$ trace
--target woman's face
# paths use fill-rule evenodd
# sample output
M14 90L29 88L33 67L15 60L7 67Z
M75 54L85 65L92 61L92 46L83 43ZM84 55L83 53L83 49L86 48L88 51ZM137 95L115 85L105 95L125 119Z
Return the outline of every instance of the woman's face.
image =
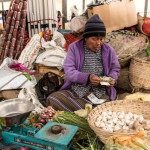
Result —
M101 46L104 42L104 37L102 36L93 36L91 37L85 38L85 40L87 48L88 48L92 51L97 52Z

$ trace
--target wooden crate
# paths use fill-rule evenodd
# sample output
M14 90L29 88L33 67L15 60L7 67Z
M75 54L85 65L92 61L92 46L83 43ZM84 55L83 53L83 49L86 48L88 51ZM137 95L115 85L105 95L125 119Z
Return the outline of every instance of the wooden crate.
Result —
M64 71L62 70L60 70L56 67L46 66L39 64L35 64L36 68L36 73L39 73L44 74L48 72L52 72L57 74L61 76L65 75L64 74Z

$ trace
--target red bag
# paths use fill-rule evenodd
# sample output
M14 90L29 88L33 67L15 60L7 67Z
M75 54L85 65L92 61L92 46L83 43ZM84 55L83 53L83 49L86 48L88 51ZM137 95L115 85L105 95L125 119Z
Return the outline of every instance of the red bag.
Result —
M143 24L143 28L142 26L144 33L145 33L150 35L150 18L145 18L145 20Z

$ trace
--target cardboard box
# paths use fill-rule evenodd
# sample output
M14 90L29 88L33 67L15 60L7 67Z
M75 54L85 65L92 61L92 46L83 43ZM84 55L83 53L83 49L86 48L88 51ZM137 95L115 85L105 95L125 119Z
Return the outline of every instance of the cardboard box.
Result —
M121 29L126 28L124 27L129 27L137 24L137 14L135 5L135 1L133 0L123 0L121 1L112 2L109 4L101 5L91 8L88 9L88 16L89 18L95 14L98 14L103 21L106 27L107 32L115 31Z
M56 67L45 66L40 64L35 64L36 69L36 73L44 74L48 72L52 72L57 74L58 75L63 76L64 75L64 71L62 70L60 70Z

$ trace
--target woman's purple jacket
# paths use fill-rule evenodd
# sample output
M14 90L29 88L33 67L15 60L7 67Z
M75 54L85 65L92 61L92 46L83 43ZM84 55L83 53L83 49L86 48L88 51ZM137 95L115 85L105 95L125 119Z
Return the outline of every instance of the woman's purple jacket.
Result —
M81 39L69 45L69 49L63 66L65 72L65 76L66 76L64 85L61 88L61 90L64 90L70 88L73 82L79 83L85 86L87 85L88 79L88 78L90 74L88 73L81 72L82 67L84 62L85 55L84 50L84 39ZM108 45L105 43L104 42L101 48L102 52L102 58L104 69L104 76L108 76L114 78L115 80L115 82L118 78L120 70L120 67L117 56L113 48ZM106 87L106 91L107 95L110 97L110 100L115 100L116 96L116 91L114 87Z

